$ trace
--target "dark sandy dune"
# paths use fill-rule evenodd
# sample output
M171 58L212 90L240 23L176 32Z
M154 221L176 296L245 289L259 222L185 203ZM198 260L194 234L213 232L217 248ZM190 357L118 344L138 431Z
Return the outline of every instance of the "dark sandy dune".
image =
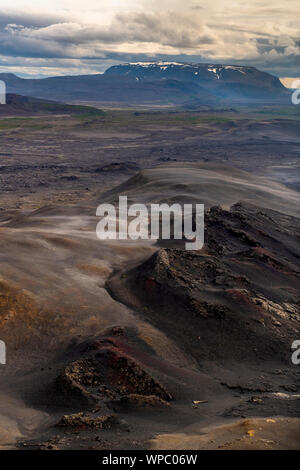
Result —
M129 202L152 203L158 202L203 203L207 209L215 204L227 209L233 204L240 201L244 201L292 215L299 215L299 193L283 185L230 166L220 163L203 162L199 163L179 162L170 162L155 168L144 170L104 196L105 201L116 201L120 194L127 194Z
M143 171L119 187L101 195L98 201L63 208L49 207L15 217L2 215L0 230L1 245L0 266L0 317L1 337L8 347L8 365L1 368L0 445L7 448L25 444L31 448L192 448L217 448L229 442L228 448L300 448L299 437L295 431L299 425L299 370L291 362L291 342L299 337L299 220L297 214L300 194L281 185L223 165L182 163L178 162ZM156 202L198 202L206 205L206 242L203 251L192 252L147 241L98 241L94 232L98 219L94 216L98 202L116 201L119 194L126 194L131 201L147 203Z

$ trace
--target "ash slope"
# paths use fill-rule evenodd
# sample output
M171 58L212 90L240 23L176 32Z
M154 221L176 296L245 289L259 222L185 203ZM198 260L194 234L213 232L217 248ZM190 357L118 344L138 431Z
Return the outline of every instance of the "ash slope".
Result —
M297 393L299 378L290 360L290 346L300 330L297 293L299 260L298 238L299 220L295 217L297 192L242 171L221 165L176 163L145 171L91 204L69 207L49 207L14 218L3 219L0 232L2 247L0 266L3 277L1 281L1 333L9 346L10 362L1 381L1 400L0 413L5 426L0 429L0 445L16 444L16 439L32 448L141 448L164 445L165 435L183 433L186 448L205 426L250 416L281 416L298 421L299 411ZM177 247L158 250L149 242L98 242L95 237L96 218L92 215L99 202L114 201L121 192L127 193L133 202L191 201L205 202L208 208L225 202L224 208L211 208L207 215L207 240L205 251L188 253ZM265 209L268 201L282 211ZM236 204L241 195L252 202ZM280 428L282 422L275 417L274 429ZM150 440L157 435L162 436L155 445ZM264 445L253 439L252 446ZM242 436L248 439L247 426Z
M201 430L200 423L158 437L152 444L162 449L178 445L182 448L213 448L217 447L242 448L268 448L263 439L267 434L250 443L245 441L245 433L252 424L254 435L269 422L274 422L273 432L277 435L281 426L288 435L285 421L272 418L280 416L299 417L299 375L291 360L291 344L299 335L300 327L299 306L300 268L299 264L300 246L299 239L300 219L287 214L289 196L282 187L281 212L263 207L260 203L273 205L271 184L262 200L259 187L262 182L256 179L256 190L248 188L252 178L248 174L231 169L230 174L235 178L243 176L244 188L251 196L252 203L244 202L236 203L227 209L214 206L206 211L205 234L205 246L201 251L187 252L182 247L172 248L174 242L159 242L165 246L136 268L115 274L107 283L112 296L138 312L154 326L163 331L189 357L195 361L199 370L207 374L239 398L238 402L225 407L216 414L227 418L272 417L262 421L237 423L238 433L233 428L223 436L222 426L203 433L208 436L212 432L212 441L192 434ZM178 194L169 200L178 201L182 197L186 174L182 166L177 164L164 173L165 167L144 172L139 178L133 178L122 191L128 190L132 200L138 200L143 193L144 201L152 195L152 201L157 202L160 187L177 189ZM195 179L199 178L199 192L191 183L191 192L199 203L205 194L210 204L219 197L219 204L223 202L216 188L217 183L227 197L226 204L237 196L233 188L232 194L223 183L230 181L229 168L192 166ZM289 447L282 434L281 442L273 440L269 448ZM165 185L166 172L174 185ZM299 435L291 446L300 448ZM202 188L203 180L208 183Z
M203 250L190 252L183 249L184 242L159 240L158 245L164 246L146 262L130 271L124 276L118 274L109 284L115 296L138 309L145 305L152 309L154 323L170 335L202 365L204 361L212 361L217 365L224 361L228 363L251 362L264 364L270 361L289 361L291 345L299 330L299 256L300 252L299 233L299 193L279 184L221 164L209 163L172 163L153 169L145 170L105 196L107 201L113 202L118 194L127 194L130 202L182 202L204 203L206 208L205 219L205 242Z
M153 202L180 203L203 203L207 209L214 205L219 205L227 209L236 202L243 201L265 207L294 216L299 216L299 192L288 188L284 185L225 164L216 162L202 162L198 163L182 162L169 162L154 168L145 169L124 183L103 195L105 201L116 202L119 196L126 193L129 202L136 202L148 204Z
M238 371L242 365L253 364L266 369L268 363L288 363L290 359L290 347L299 332L299 295L300 279L299 261L300 247L298 235L300 227L300 220L271 210L239 202L228 211L215 206L206 212L205 235L205 245L202 250L190 252L179 248L162 248L147 261L122 277L123 281L111 281L113 292L124 292L122 285L129 291L129 299L137 299L132 305L141 309L143 305L149 308L148 318L170 335L186 351L196 359L200 367L211 361L215 367L221 366Z

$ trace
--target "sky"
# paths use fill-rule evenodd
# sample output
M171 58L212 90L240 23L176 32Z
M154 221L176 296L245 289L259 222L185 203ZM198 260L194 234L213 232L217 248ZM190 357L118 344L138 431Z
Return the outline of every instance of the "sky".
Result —
M9 72L25 77L29 76L40 77L47 76L102 73L109 67L118 63L157 60L251 65L280 77L291 78L300 76L300 0L243 0L81 0L0 0L0 72Z

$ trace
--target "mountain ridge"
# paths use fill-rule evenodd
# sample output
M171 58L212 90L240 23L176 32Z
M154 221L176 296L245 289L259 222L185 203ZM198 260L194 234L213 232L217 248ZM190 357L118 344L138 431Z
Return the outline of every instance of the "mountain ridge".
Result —
M89 106L71 105L56 101L36 98L34 97L8 93L6 96L6 104L0 106L0 116L23 116L35 114L78 114L78 115L82 114L99 115L103 114L102 110Z
M6 82L7 92L40 98L72 102L91 101L129 104L142 104L183 105L189 104L210 105L238 103L247 104L262 102L276 103L287 101L288 92L277 77L249 66L175 62L163 62L141 62L116 65L109 68L102 74L48 77L39 79L21 78L13 74L0 74L0 78Z

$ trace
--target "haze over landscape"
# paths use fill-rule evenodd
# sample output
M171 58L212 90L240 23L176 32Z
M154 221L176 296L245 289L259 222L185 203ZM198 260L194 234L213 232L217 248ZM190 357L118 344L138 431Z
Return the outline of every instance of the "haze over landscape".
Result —
M292 359L295 341L300 341L299 293L300 107L292 103L290 85L299 75L300 39L298 1L217 2L162 0L97 1L58 0L41 2L16 0L12 9L8 1L0 1L0 79L6 83L6 104L0 104L0 339L6 346L6 364L0 363L0 450L131 450L139 450L300 449L299 364ZM198 250L186 250L185 233L170 237L98 240L96 233L99 204L118 206L119 196L127 196L128 204L204 205L204 246ZM197 222L192 213L191 226ZM170 218L171 230L176 219Z

